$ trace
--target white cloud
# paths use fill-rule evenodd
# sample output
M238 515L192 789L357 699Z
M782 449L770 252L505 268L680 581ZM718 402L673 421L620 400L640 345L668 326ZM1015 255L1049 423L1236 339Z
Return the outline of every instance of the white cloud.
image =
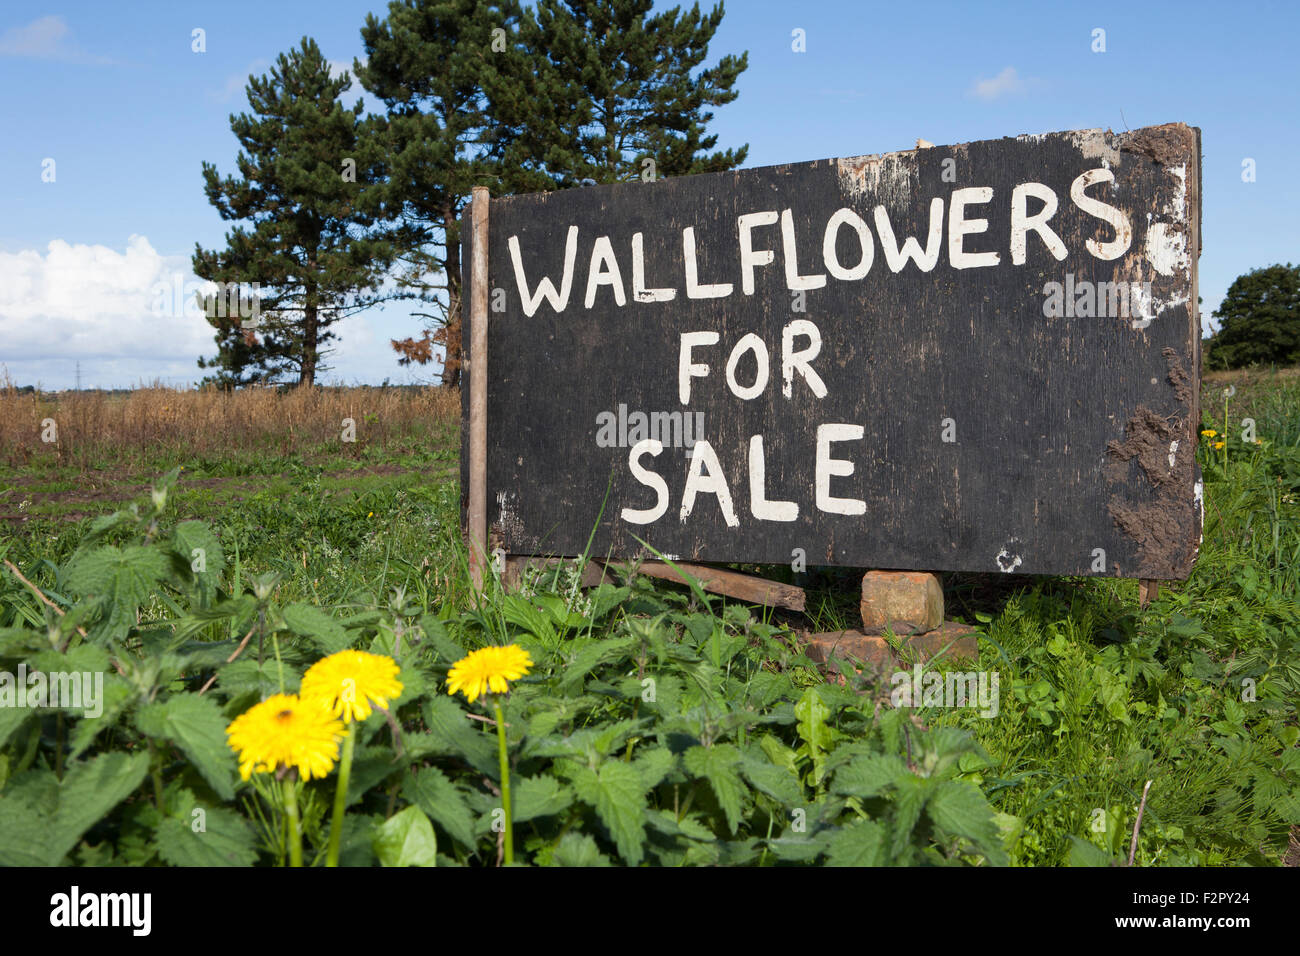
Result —
M0 352L11 374L20 382L70 380L75 365L115 368L113 385L162 376L200 375L194 361L201 355L216 353L212 329L203 318L193 297L200 284L190 271L188 257L159 255L144 236L132 235L122 251L99 245L70 244L60 239L50 242L44 254L35 249L0 254Z
M241 102L246 102L243 93L251 75L264 73L270 65L269 61L263 58L259 58L250 62L243 71L228 75L221 89L209 93L210 98L217 102L224 103L229 102L239 95Z
M340 95L339 99L347 107L354 105L358 99L362 100L363 111L371 109L366 101L364 89L361 85L353 69L352 61L346 61L327 60L330 77L336 79L342 74L346 73L352 81L351 87ZM363 66L367 63L368 58L363 56L358 59Z
M216 355L214 332L202 315L194 293L213 288L193 275L188 255L165 256L156 251L145 236L132 235L122 249L53 240L45 250L0 251L0 382L5 370L18 383L61 389L75 385L78 363L85 387L126 387L160 380L173 386L196 382L207 373L196 366L198 357ZM351 316L332 327L338 336L321 381L377 384L387 378L396 383L427 381L435 375L430 368L401 369L388 341L417 333L417 324L409 317L410 304L390 303L364 315Z
M969 92L976 97L987 101L991 101L1005 96L1024 93L1027 86L1014 67L1008 66L992 78L978 80Z
M12 56L103 64L111 63L111 59L87 54L71 38L71 31L63 17L51 15L39 18L23 26L11 27L0 35L0 56Z

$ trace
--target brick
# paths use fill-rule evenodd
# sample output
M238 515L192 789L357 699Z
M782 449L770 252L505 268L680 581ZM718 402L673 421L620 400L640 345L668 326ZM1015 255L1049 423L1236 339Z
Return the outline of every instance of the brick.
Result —
M882 634L887 628L897 635L919 634L934 630L943 623L944 608L942 587L937 576L927 572L905 571L869 571L863 576L860 608L864 634Z
M884 637L866 634L857 630L838 631L801 634L807 656L815 662L826 664L833 656L871 664L892 666L901 663ZM977 630L972 626L953 622L942 622L938 628L927 633L902 638L902 645L923 661L931 659L951 643L944 656L945 660L965 659L978 660Z

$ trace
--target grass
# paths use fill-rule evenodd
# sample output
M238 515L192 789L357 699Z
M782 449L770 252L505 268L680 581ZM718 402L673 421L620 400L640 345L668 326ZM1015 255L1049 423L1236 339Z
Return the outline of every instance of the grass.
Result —
M1275 865L1284 859L1290 827L1300 822L1300 755L1295 707L1300 688L1300 374L1284 372L1208 376L1202 397L1203 427L1227 435L1225 449L1200 444L1207 514L1199 560L1189 581L1165 586L1150 608L1138 609L1136 581L1108 579L1034 579L954 575L946 581L949 613L982 629L980 669L1000 675L999 716L985 720L969 709L918 707L915 715L931 728L962 727L983 750L961 756L962 777L979 785L999 813L1012 863L1048 866L1125 857L1143 787L1151 781L1136 859L1140 865ZM470 606L457 481L459 399L444 391L320 390L309 394L178 392L152 388L126 397L21 395L0 391L0 552L25 567L66 558L85 534L89 519L144 491L156 472L182 463L186 469L168 504L174 517L209 520L244 577L273 570L281 575L278 598L351 611L387 602L395 588L430 613L463 612ZM851 569L809 569L809 629L831 630L855 624L857 574ZM40 442L40 421L59 421L59 443ZM485 639L509 639L506 623L484 620ZM536 585L574 599L570 581L558 579ZM356 420L357 442L338 440L345 416ZM1243 440L1243 418L1253 419L1256 442ZM823 681L815 671L799 671L799 684ZM1234 386L1224 428L1224 387ZM141 611L166 616L162 606Z

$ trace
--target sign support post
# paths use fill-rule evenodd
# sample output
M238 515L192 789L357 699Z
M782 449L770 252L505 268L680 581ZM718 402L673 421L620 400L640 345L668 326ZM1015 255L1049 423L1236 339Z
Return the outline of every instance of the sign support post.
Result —
M485 186L473 187L471 205L472 241L470 304L471 337L469 355L470 387L469 486L468 519L470 573L476 597L482 594L485 567L487 563L487 421L487 387L488 365L487 359L488 285L488 219L489 191Z

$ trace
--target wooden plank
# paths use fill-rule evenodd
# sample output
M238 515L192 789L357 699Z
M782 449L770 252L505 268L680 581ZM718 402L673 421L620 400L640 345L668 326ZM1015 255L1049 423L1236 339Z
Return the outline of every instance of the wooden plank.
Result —
M1157 580L1139 579L1139 591L1140 607L1145 608L1153 601L1158 599L1160 582Z
M725 595L748 603L780 607L798 611L806 610L806 594L802 588L735 571L682 562L674 562L677 569L695 578L704 590ZM635 565L607 563L605 567L618 567L626 571L633 569L650 577L685 584L687 579L669 564L657 561L646 561Z
M549 569L561 565L571 565L576 559L549 557L507 555L505 563L505 575L503 583L507 591L518 591L524 571L529 568L538 568ZM598 562L590 561L584 566L579 583L581 587L594 587L605 581L610 580L603 567Z
M487 307L488 295L488 251L489 247L488 220L489 193L486 187L473 187L471 204L472 230L472 254L470 295L471 333L469 360L471 369L469 415L469 501L468 508L469 562L473 587L476 594L481 593L488 559L487 544L487 483L488 347Z
M1198 132L1182 123L1118 133L1096 129L494 199L488 286L492 291L488 474L489 519L510 553L561 554L592 552L628 560L641 552L639 539L690 562L788 564L800 551L809 565L1182 579L1190 572L1201 530L1195 458L1198 326L1195 287L1200 201Z

